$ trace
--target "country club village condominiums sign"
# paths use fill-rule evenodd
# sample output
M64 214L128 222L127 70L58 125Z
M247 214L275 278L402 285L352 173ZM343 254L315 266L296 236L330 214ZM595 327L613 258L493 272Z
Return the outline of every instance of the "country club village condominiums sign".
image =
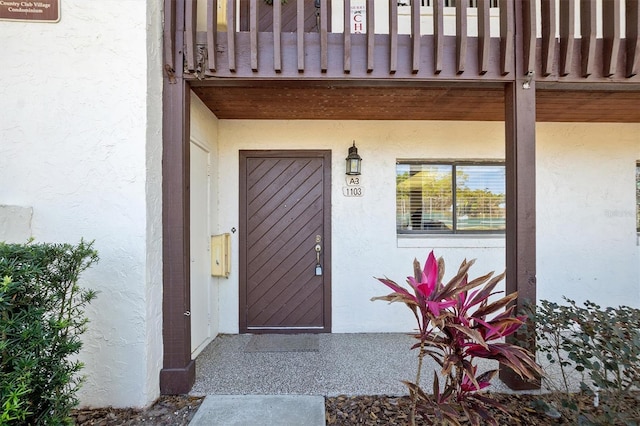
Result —
M0 20L22 21L43 22L58 22L60 19L60 0L21 1L11 0L0 0Z

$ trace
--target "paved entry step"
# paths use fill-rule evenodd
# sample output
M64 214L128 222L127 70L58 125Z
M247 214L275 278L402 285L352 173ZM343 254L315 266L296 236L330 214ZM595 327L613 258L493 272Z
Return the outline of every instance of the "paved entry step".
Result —
M214 426L218 425L231 426L272 426L325 426L325 409L323 396L297 395L207 395L189 425L194 426Z
M245 348L245 352L319 352L319 336L316 334L258 334L251 337Z

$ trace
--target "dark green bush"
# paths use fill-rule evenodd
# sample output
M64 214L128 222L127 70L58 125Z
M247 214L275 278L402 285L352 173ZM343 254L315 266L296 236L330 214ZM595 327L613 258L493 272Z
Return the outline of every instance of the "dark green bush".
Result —
M75 359L82 346L80 336L86 329L87 321L83 308L97 295L94 291L80 288L78 284L79 275L98 260L97 252L93 249L92 244L81 241L78 245L62 244L0 244L0 424L58 425L71 423L70 411L78 402L76 394L83 379L77 375L84 365Z
M636 419L640 413L620 413L619 406L623 395L640 384L640 310L626 306L602 308L598 305L588 301L584 303L584 307L577 305L575 301L566 299L566 306L542 300L535 309L529 308L531 320L536 324L537 350L549 363L559 366L562 382L559 389L570 394L570 377L581 376L580 390L594 396L594 404L600 404L602 415L598 419L583 418L583 424L613 424L628 422L630 418ZM547 384L554 388L553 383L548 380Z

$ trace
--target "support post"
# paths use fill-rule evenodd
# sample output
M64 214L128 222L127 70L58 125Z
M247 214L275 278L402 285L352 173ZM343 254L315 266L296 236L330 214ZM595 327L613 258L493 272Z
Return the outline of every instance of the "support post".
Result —
M189 136L189 100L190 89L183 77L184 13L184 1L178 1L176 9L175 74L165 75L163 81L163 181L162 186L163 232L163 367L160 373L160 390L162 394L183 394L189 392L195 381L195 363L191 358L191 327L189 314L190 306L190 280L189 181L190 177Z
M518 291L517 310L521 313L525 303L536 303L536 211L535 200L536 196L535 185L536 176L535 169L535 126L536 122L535 79L527 76L528 70L524 55L522 19L522 3L513 1L515 9L515 79L505 86L505 131L506 189L506 294ZM526 382L511 370L501 365L500 370L500 379L513 390L536 389L540 387L539 383ZM535 354L535 340L530 340L521 345Z

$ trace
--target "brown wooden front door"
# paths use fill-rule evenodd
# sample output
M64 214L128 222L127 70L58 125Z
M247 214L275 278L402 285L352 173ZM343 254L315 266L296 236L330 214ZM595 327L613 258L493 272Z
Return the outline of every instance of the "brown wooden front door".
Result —
M330 151L240 151L240 332L246 333L330 332L330 270L330 176L331 158ZM318 257L316 246L320 249Z

